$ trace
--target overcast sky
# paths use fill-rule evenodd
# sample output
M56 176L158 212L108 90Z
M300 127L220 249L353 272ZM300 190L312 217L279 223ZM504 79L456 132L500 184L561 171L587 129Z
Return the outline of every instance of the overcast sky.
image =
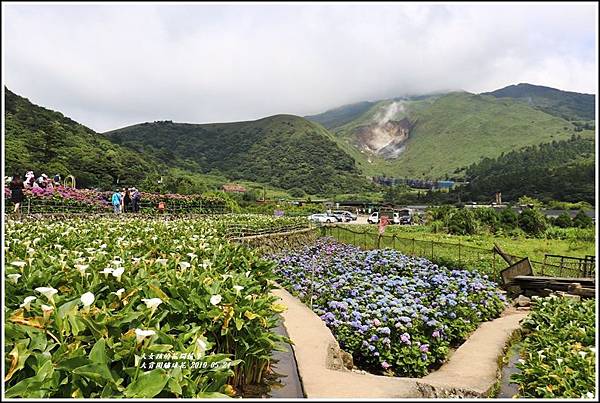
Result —
M279 113L312 114L351 102L458 89L480 93L523 82L588 93L597 93L597 64L596 47L598 6L594 3L500 4L408 4L404 3L360 4L144 4L23 4L2 2L3 82L8 88L42 106L58 111L100 132L140 122L162 120L197 123L254 119Z

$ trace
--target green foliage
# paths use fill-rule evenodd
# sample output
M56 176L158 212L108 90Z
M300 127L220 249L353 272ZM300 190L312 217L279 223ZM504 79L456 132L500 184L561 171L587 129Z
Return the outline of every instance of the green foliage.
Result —
M572 221L569 215L569 214L563 212L562 214L561 214L554 220L553 225L557 226L561 228L566 228L571 227L572 223Z
M595 341L596 335L595 316L595 300L591 299L581 302L565 298L552 297L542 299L538 298L533 301L532 312L522 323L526 334L520 353L521 359L517 365L521 372L511 376L511 380L519 385L518 397L531 398L593 398L595 394L596 376L596 358Z
M500 213L496 209L492 208L477 208L473 210L475 219L479 222L480 229L484 229L490 233L494 233L501 228Z
M595 195L595 163L594 159L595 145L593 138L573 137L567 140L548 143L509 152L494 159L485 158L467 168L467 178L470 182L463 191L475 200L489 199L496 191L501 191L503 200L510 201L526 196L549 201L554 200L576 202L583 201L594 204Z
M500 222L504 230L512 230L518 227L518 214L511 208L505 208L501 210L499 216Z
M462 208L457 210L450 218L448 222L448 232L452 234L465 235L471 235L477 233L478 225L476 216L471 209L466 208Z
M338 148L331 134L320 126L302 118L290 115L278 115L254 121L222 124L206 124L146 123L132 126L106 133L107 137L119 144L152 155L167 164L194 171L207 173L215 169L229 177L265 183L285 189L299 188L310 194L324 194L365 190L372 186L359 173L352 158Z
M579 210L575 217L574 217L572 221L572 225L575 227L582 228L590 228L593 226L593 222L591 218L585 214L584 210Z
M519 227L529 235L538 236L543 234L547 227L547 222L546 218L540 210L535 208L527 208L522 211L519 216Z
M518 199L518 204L522 206L529 206L535 208L541 208L543 205L543 203L535 198L526 195L522 196Z
M298 188L293 188L289 190L290 195L294 197L302 197L306 196L306 192L302 189Z

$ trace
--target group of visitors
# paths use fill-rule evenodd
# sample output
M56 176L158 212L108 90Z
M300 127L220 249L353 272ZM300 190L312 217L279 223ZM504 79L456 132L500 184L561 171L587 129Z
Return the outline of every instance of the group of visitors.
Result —
M24 181L19 174L16 174L12 177L5 177L5 181L8 182L8 186L11 192L11 201L14 205L14 213L20 214L20 209L25 197L24 190L28 188L34 189L36 188L51 189L61 184L61 178L59 174L56 174L52 180L44 173L43 173L36 179L33 171L28 171L25 175Z
M51 180L44 172L36 179L33 171L28 171L25 176L24 184L26 188L44 188L42 189L52 188L61 185L61 178L60 174L56 174Z
M114 212L118 214L120 213L129 212L138 213L140 207L141 193L134 187L130 188L123 188L121 192L117 189L115 191L112 196L111 201L113 206Z

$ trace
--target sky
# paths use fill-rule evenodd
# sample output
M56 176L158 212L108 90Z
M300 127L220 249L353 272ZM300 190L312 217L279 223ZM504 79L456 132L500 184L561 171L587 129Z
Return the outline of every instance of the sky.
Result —
M597 93L597 25L598 5L594 3L308 3L233 3L229 4L185 3L79 3L2 3L2 37L3 85L40 106L56 110L97 131L102 132L145 121L166 120L194 123L250 120L280 113L309 115L354 102L455 90L479 93L522 82L587 93Z

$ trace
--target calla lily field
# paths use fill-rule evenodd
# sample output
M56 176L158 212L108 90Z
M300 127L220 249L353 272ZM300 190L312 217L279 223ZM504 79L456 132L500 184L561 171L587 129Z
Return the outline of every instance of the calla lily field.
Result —
M247 384L259 383L269 367L272 351L280 348L284 338L272 331L283 308L269 292L274 279L273 265L243 247L225 242L210 220L166 220L98 218L93 220L76 218L62 221L11 221L6 224L5 257L8 264L6 271L5 324L5 347L7 354L6 397L189 397L234 396ZM190 362L182 361L175 367L144 370L139 366L144 356L163 354L177 355L190 352L207 365L190 369Z

